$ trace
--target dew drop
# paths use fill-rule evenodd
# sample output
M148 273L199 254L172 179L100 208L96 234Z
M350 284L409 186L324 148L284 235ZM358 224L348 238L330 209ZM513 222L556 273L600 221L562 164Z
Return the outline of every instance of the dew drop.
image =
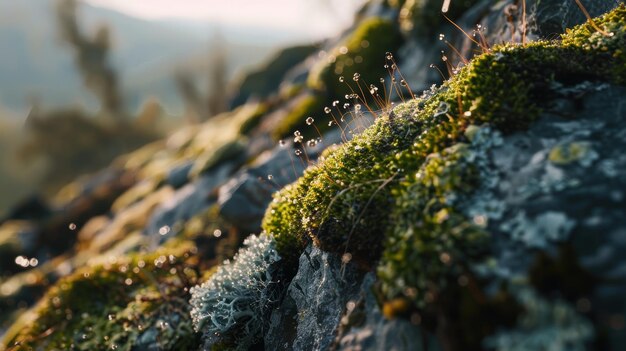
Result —
M167 226L161 226L163 227L159 228L159 234L163 236L164 235L168 234L170 231L170 227L166 225Z
M69 229L73 231L74 230L76 230L77 226L75 223L70 223L68 227Z
M324 111L326 114L330 114L331 110L330 107L326 107L325 106Z
M339 78L339 82L343 83L345 80L343 76L340 76Z
M354 81L357 82L358 82L360 78L360 74L358 73L354 73L353 78Z
M443 34L439 34L439 40L442 41L445 39L445 35Z
M342 256L342 263L346 264L352 260L352 254L350 253L344 253Z
M306 124L308 125L312 125L314 123L314 119L312 117L308 117L306 120Z

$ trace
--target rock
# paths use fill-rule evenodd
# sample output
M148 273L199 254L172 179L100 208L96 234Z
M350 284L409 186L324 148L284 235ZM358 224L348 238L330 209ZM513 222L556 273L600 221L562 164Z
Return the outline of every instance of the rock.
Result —
M546 111L529 130L503 137L499 145L491 150L489 160L480 164L484 179L489 179L467 202L466 211L469 218L479 218L487 223L491 236L493 262L476 267L483 277L490 277L494 286L506 280L520 291L518 299L529 306L530 310L557 308L540 299L546 296L563 299L578 307L572 310L571 326L562 325L557 328L592 328L585 324L591 318L596 327L567 343L574 345L583 345L590 340L593 334L606 333L606 342L616 349L626 341L624 333L602 321L610 316L626 314L626 304L620 296L626 295L626 270L620 252L626 249L626 242L621 236L626 230L622 215L626 211L625 180L615 175L626 170L626 158L621 151L626 145L623 123L626 119L626 105L621 98L626 94L626 88L585 83L578 108L560 109L558 116ZM549 326L544 325L532 332L520 323L511 333L526 333L527 338L547 337ZM504 334L493 340L506 350L517 334ZM539 294L513 281L524 278ZM561 323L556 320L544 323Z
M271 195L283 186L295 180L304 170L302 164L295 155L290 155L293 151L290 144L283 147L278 146L268 153L266 157L262 157L253 166L246 170L241 171L219 189L218 203L220 207L220 213L223 217L243 230L250 232L257 232L260 228L260 223L268 203L272 200Z
M577 5L575 1L561 0L537 0L526 4L529 11L528 16L529 30L534 34L541 37L549 37L553 35L563 33L566 29L585 22L587 19L584 13ZM623 2L619 0L589 0L581 2L591 17L597 17L613 9Z
M193 166L193 162L189 161L172 168L167 175L165 183L169 185L175 189L177 189L188 183L189 178L189 174Z
M220 215L241 229L251 233L260 231L261 221L268 205L272 199L272 194L301 176L304 169L303 156L299 157L294 154L293 144L288 142L283 145L279 145L259 156L251 166L240 171L224 185L219 188L218 204L220 208ZM314 147L307 147L307 156L313 164L322 151L330 145L341 142L341 136L339 132L331 132L325 136L323 143L318 144Z
M342 263L342 258L335 254L324 252L310 245L300 257L298 272L289 285L286 298L281 307L274 312L270 320L274 321L265 337L265 343L266 349L279 350L283 349L304 350L327 350L333 343L340 319L347 302L357 296L361 278L359 272L351 262ZM289 331L290 318L294 318L295 324L295 336L292 342L285 331ZM286 310L296 314L289 317L285 315ZM286 323L288 325L277 325L276 322ZM275 315L280 312L280 316Z
M51 209L44 199L39 195L32 195L22 201L9 210L7 214L0 220L0 224L8 220L33 220L38 221L46 217L51 213Z
M195 181L184 186L176 191L172 197L160 205L153 213L144 231L145 234L153 238L154 243L162 243L168 238L179 232L181 228L177 228L177 224L181 224L209 206L215 201L212 197L214 190L227 179L235 166L229 163L226 163L209 172L202 175Z
M442 350L434 337L425 334L417 325L408 320L402 318L386 319L381 312L375 296L372 292L376 278L372 273L368 273L363 280L359 300L348 301L347 313L342 319L342 325L341 332L337 338L336 350L351 351L369 351L386 350L403 351Z
M266 98L276 92L284 77L294 66L303 61L318 48L314 45L303 45L301 46L295 46L286 48L275 54L268 62L268 63L259 69L251 72L244 78L237 89L237 94L230 100L230 107L233 108L245 103L249 98Z
M161 187L160 189L146 196L146 198L120 211L102 228L94 235L92 239L82 242L82 249L92 255L98 253L102 253L123 241L135 232L141 232L146 226L156 208L174 196L174 191L169 187ZM84 235L82 230L79 235Z
M466 12L456 23L468 31L475 28L478 23L481 27L483 35L489 46L511 42L521 43L523 33L523 8L517 0L501 0L497 2L487 0L480 2ZM527 29L525 33L526 40L534 40L542 38L551 38L576 25L584 23L587 19L575 1L565 0L526 0L526 17ZM591 0L583 2L586 9L593 18L609 11L623 2L619 0ZM473 51L480 48L461 33L453 34L455 46L465 58L469 59L474 56ZM452 58L458 63L458 57Z
M246 141L241 139L237 139L226 143L215 150L212 149L210 153L206 153L200 156L199 160L196 160L193 166L189 172L195 175L209 172L213 169L219 166L224 162L228 162L235 168L245 161Z

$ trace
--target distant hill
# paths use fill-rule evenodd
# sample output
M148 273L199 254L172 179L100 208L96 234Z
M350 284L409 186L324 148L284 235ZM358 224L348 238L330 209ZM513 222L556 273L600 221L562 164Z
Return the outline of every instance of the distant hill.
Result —
M217 29L225 42L228 59L230 77L241 67L257 63L267 56L277 47L294 39L295 33L273 32L267 29L249 28L237 28L208 23L179 21L149 21L128 16L118 12L81 3L79 17L85 30L94 31L101 23L110 26L113 43L112 62L121 77L124 95L129 108L136 109L147 97L154 96L172 113L180 112L182 107L172 78L175 71L182 66L193 71L199 80L205 77L211 42ZM83 88L81 79L74 66L72 49L61 40L57 30L53 0L0 0L0 105L24 115L30 103L30 98L35 97L47 108L76 103L92 108L96 107L96 100Z

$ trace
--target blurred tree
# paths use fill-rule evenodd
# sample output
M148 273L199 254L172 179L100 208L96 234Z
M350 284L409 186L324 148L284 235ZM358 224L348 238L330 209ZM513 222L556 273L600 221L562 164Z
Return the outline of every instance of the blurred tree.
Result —
M35 164L43 165L38 178L41 189L50 194L81 174L94 171L105 166L118 156L135 149L163 135L159 128L162 111L157 103L147 104L138 118L131 118L124 110L116 73L109 64L108 57L110 47L109 32L106 27L101 27L93 38L87 38L79 29L76 10L77 0L58 0L56 12L59 28L63 38L70 43L76 54L76 65L84 80L86 85L99 99L101 106L101 113L95 116L77 108L67 108L52 110L44 110L35 100L25 125L25 134L17 153L19 160L30 165Z
M216 31L212 41L212 50L209 64L208 99L207 97L208 110L210 115L216 115L227 110L227 79L226 75L227 67L227 61L226 44L223 37L219 31Z
M76 14L77 5L76 0L59 0L57 7L57 17L62 37L74 48L76 55L76 63L87 87L95 94L100 101L102 112L107 116L117 119L122 119L124 115L121 97L116 74L108 62L108 55L110 47L109 30L104 26L100 27L93 38L89 38L80 32Z
M185 108L185 115L190 123L197 123L205 119L207 115L207 111L205 111L205 105L202 97L196 86L192 76L185 72L181 71L176 74L175 78L178 90L184 102Z
M117 156L135 149L159 137L153 125L144 126L139 123L133 123L123 122L114 124L106 123L96 118L92 118L79 109L74 108L60 110L46 111L41 112L37 109L33 109L26 122L26 133L18 154L20 160L27 163L44 162L45 166L39 178L40 184L45 192L52 193L80 174L97 170L112 161Z
M211 42L211 51L209 55L207 92L205 96L200 92L193 76L183 71L178 72L175 78L177 83L178 91L184 101L185 105L187 119L191 122L202 122L228 109L227 98L228 85L227 78L227 62L226 45L222 36L217 30Z

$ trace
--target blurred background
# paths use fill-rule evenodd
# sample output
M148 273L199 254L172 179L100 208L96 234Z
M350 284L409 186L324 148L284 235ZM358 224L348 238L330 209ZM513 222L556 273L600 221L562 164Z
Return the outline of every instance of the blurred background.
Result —
M311 53L317 42L336 33L350 25L363 0L132 0L0 0L0 219L15 203L36 202L39 197L55 193L64 184L79 176L101 168L120 155L161 137L186 124L199 123L218 113L243 103L249 98L241 88L243 77L250 72L272 69L263 65L280 48L291 45L293 59L297 62Z

